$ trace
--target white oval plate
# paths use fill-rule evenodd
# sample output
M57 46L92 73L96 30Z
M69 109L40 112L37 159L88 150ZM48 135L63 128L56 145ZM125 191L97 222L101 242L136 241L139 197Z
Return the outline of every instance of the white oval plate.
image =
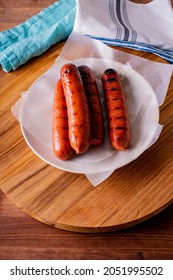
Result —
M53 153L52 144L52 110L54 90L59 75L60 69L67 61L55 64L32 85L26 94L26 97L22 105L20 121L22 133L28 145L42 160L55 167L66 171L89 174L103 172L119 168L131 162L137 158L147 149L155 135L157 129L159 118L159 109L157 100L154 92L146 80L138 73L130 67L115 61L93 58L87 59L79 59L70 62L78 66L84 64L91 67L96 77L101 97L102 104L104 112L105 124L106 132L107 130L107 121L101 79L101 74L108 68L113 68L117 70L121 76L122 81L125 91L130 121L131 133L131 143L129 149L121 152L113 150L109 142L107 132L103 146L92 147L85 153L81 155L75 155L70 159L66 161L59 160Z

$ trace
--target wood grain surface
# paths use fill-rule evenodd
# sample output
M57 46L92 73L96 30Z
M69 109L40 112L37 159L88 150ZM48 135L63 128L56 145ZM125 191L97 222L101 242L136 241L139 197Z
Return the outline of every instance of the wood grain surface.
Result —
M20 209L23 202L22 210L26 210L26 197L24 193L30 194L27 200L35 202L28 213L38 219L38 214L45 212L36 199L34 201L32 189L37 195L41 185L43 191L41 197L42 202L48 203L50 198L46 191L47 187L53 193L59 194L61 191L61 199L65 199L66 189L79 192L80 184L85 186L84 190L86 197L91 196L94 190L83 175L72 174L57 170L41 161L28 147L23 138L18 124L11 114L10 109L20 95L20 93L28 88L32 82L50 67L59 53L63 44L61 43L50 48L46 53L39 57L31 60L25 65L13 72L6 74L1 71L0 74L1 89L0 93L1 101L1 179L1 186L10 198L10 193L15 193L15 197L20 198L20 205L14 206L2 192L0 195L1 202L0 207L0 244L1 248L0 255L1 259L45 259L140 259L171 259L173 256L173 227L172 216L173 210L172 205L154 218L147 222L129 229L111 233L93 234L74 233L56 229L47 226L27 216ZM173 90L173 79L171 81L165 103L161 108L161 123L164 123L164 129L162 135L155 145L153 146L136 161L132 163L125 168L122 168L112 175L108 184L113 194L115 182L118 187L125 186L132 189L133 194L137 194L140 187L141 194L145 194L145 189L152 189L153 204L151 206L151 215L152 217L154 207L159 212L165 205L161 203L160 208L158 206L159 202L156 198L157 194L157 189L161 190L160 197L162 200L167 195L167 202L171 202L172 192L172 149L173 145L172 132L173 114L171 109ZM134 51L129 51L131 52L156 61L161 61L161 59L153 55ZM104 185L99 188L105 195L109 195ZM165 194L165 186L169 186L169 193ZM131 209L125 209L128 217ZM112 197L112 206L117 198ZM145 196L145 205L149 198ZM36 204L38 212L34 213ZM63 225L63 214L60 221ZM137 213L140 219L141 212ZM71 221L71 213L69 213L69 218ZM49 5L50 1L44 1ZM124 196L123 192L118 195ZM51 207L48 208L51 214ZM73 211L77 211L74 207Z

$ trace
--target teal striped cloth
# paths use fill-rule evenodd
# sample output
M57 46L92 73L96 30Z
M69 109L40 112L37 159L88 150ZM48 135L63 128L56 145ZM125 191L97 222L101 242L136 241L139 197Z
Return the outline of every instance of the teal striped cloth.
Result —
M38 14L32 17L23 23L11 29L7 30L0 33L0 62L2 69L6 72L17 69L21 65L27 62L31 58L39 55L46 51L49 47L58 42L65 40L69 35L72 32L75 18L75 0L61 0L54 3L54 4L43 10Z

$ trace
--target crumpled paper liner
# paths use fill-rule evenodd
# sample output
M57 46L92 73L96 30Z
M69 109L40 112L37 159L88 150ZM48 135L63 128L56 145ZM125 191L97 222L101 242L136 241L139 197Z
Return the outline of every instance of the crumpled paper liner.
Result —
M99 72L105 70L109 65L109 61L117 66L119 71L122 76L122 80L125 86L125 91L127 95L127 104L129 101L129 111L131 124L136 122L140 127L140 123L137 118L142 117L144 108L146 112L146 101L143 96L135 95L135 99L129 96L133 91L133 82L130 90L128 80L134 79L134 75L137 75L136 70L143 77L138 77L144 84L146 79L149 84L145 86L150 92L150 85L154 91L159 107L164 101L172 72L172 66L165 64L153 62L136 56L113 49L95 40L77 33L73 32L67 41L60 54L51 68L37 80L34 83L27 92L23 93L21 97L18 101L12 108L13 113L20 123L22 131L25 135L25 138L30 146L41 158L54 166L71 172L84 173L93 186L96 186L105 180L118 168L137 158L140 154L154 143L158 138L161 132L162 127L157 120L153 120L154 130L155 130L149 143L145 142L146 140L136 141L136 153L131 156L131 152L134 148L132 142L132 149L126 152L118 152L113 150L110 145L109 140L107 135L103 146L89 149L89 151L82 155L74 157L68 161L61 161L54 156L51 144L51 123L53 98L55 85L58 78L60 66L70 61L75 61L75 64L88 63L94 70L99 88L106 122L106 118L104 106L104 98L100 83ZM30 143L26 136L25 130L27 131L36 144L36 148ZM145 150L140 150L144 143ZM139 84L134 81L135 86ZM143 133L147 129L143 128ZM43 145L43 149L39 148ZM120 161L120 165L116 163ZM37 116L37 122L35 116Z

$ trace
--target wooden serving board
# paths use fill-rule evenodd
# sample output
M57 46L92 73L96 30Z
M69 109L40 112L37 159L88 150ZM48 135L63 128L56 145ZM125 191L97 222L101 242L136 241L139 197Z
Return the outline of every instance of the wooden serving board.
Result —
M12 201L22 210L29 215L38 220L51 226L67 230L81 232L107 232L128 227L144 221L158 213L173 201L173 113L171 105L173 101L173 80L171 81L165 103L161 108L161 112L160 122L164 127L159 140L136 160L126 166L121 168L116 171L105 181L95 188L90 183L85 176L63 171L55 168L45 163L33 153L27 145L23 137L18 123L13 116L10 110L12 105L16 102L22 91L27 90L31 83L50 67L61 50L62 44L58 46L55 46L39 58L33 59L28 63L12 73L6 74L1 81L1 119L0 123L1 127L1 162L0 166L1 188ZM146 56L155 60L160 61L162 60L153 55L146 54ZM133 52L140 55L140 52Z

